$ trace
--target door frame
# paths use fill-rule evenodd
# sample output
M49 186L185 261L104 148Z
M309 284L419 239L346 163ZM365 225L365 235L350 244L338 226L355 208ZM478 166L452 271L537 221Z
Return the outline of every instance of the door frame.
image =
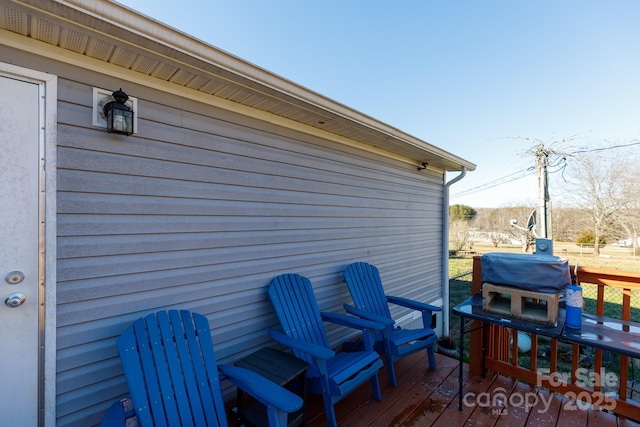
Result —
M12 78L36 84L39 88L39 176L39 285L39 301L40 307L38 319L39 327L39 374L38 421L41 426L55 426L56 422L56 260L56 169L57 125L57 76L6 63L0 61L0 76Z

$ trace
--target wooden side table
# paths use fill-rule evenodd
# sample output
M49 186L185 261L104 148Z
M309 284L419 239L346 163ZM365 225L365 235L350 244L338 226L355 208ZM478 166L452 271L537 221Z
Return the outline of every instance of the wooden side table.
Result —
M286 387L295 379L299 379L300 395L303 400L303 405L300 410L289 415L288 426L306 426L306 371L309 367L308 363L288 353L269 347L265 347L235 362L235 366L241 367L255 372L281 386ZM238 417L240 421L256 426L266 426L266 406L256 402L244 409L244 392L238 387L237 394Z

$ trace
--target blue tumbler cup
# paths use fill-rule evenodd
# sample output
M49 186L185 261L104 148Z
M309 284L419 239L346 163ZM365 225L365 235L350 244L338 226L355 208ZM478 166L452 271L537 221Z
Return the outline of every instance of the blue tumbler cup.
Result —
M583 305L582 288L574 284L571 284L566 287L566 326L576 329L580 329L582 321L582 307Z

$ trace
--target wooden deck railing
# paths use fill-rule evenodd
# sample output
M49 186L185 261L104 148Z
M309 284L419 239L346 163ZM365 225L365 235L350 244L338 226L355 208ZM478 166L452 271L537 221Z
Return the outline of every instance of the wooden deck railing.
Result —
M486 368L500 374L543 387L551 391L559 392L577 400L593 404L630 418L640 420L640 404L627 400L629 363L628 356L619 356L618 387L617 397L603 392L603 355L602 350L596 350L591 368L580 368L580 345L562 344L571 347L570 372L560 373L559 368L559 343L557 339L551 339L548 347L544 347L546 360L548 348L549 374L546 369L539 369L539 337L533 333L531 337L531 347L528 367L519 364L518 334L504 327L491 325L479 330L480 322L474 322L473 331L470 336L470 373L481 374L482 346L482 334L484 330ZM632 292L640 291L640 273L626 272L585 267L579 267L577 273L578 283L583 286L583 293L588 300L587 289L596 297L594 315L615 317L605 309L605 291L614 291L623 294L617 297L621 304L616 303L616 314L623 320L631 320L632 304ZM475 256L473 262L472 296L481 292L481 269L480 256ZM591 300L587 312L594 309ZM640 306L640 299L636 305Z

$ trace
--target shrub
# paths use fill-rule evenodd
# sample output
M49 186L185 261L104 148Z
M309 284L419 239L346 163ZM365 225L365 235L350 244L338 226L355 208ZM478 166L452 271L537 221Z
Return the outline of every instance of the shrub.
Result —
M592 230L584 230L579 233L575 243L579 244L593 246L595 243L595 236ZM599 236L599 245L606 245L606 240L604 236Z

